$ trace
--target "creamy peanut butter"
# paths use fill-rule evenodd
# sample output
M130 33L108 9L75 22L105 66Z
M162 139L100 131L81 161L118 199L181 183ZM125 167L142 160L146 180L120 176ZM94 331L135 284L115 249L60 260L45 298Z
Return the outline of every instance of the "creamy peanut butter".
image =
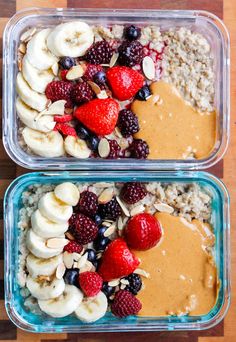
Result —
M132 105L131 109L137 115L139 120L140 130L135 136L135 138L141 138L147 142L150 150L149 159L185 159L190 156L194 156L197 160L209 156L214 147L216 140L216 112L199 112L184 100L174 86L162 81L151 83L151 87L152 96L146 101L135 100Z
M191 224L183 218L179 217L175 217L166 213L156 213L155 215L162 227L163 231L163 236L158 245L147 251L134 251L136 256L141 259L140 267L150 274L150 278L143 278L144 289L139 292L138 297L142 304L142 309L138 314L142 316L153 316L182 315L186 314L193 315L200 315L207 314L214 306L217 296L217 272L215 264L211 255L206 249L214 245L215 238L209 225L203 223L197 220L193 220Z

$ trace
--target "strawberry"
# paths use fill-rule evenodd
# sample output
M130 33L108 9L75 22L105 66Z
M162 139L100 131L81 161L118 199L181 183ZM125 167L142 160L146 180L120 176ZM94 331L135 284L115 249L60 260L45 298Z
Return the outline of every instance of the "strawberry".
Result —
M105 251L104 251L98 273L100 274L104 281L109 281L113 279L123 277L128 275L132 273L138 266L140 262L135 256L128 248L126 242L121 238L117 238L109 244Z
M68 135L73 136L77 136L75 129L66 123L58 123L60 122L56 123L55 127L54 128L55 131L60 131L63 135L68 136Z
M92 297L97 295L100 291L102 287L103 283L102 277L98 274L99 273L86 271L79 274L79 283L80 287L84 293L87 297Z
M110 98L105 99L95 99L91 101L80 106L75 110L74 115L77 119L89 129L98 135L107 135L111 133L114 129L116 125L118 117L119 109L119 104L114 100Z
M122 101L127 100L133 97L143 85L144 79L143 75L142 75L137 71L125 66L117 66L110 68L107 72L107 78L113 93L114 97L118 98L117 99Z
M138 250L146 250L151 248L155 246L159 241L162 235L162 232L160 224L156 218L152 215L148 213L142 213L134 216L129 220L127 225L125 228L125 238L127 243L130 248Z
M71 121L73 119L73 115L69 114L66 114L62 115L55 115L54 117L54 121L61 123L63 123Z

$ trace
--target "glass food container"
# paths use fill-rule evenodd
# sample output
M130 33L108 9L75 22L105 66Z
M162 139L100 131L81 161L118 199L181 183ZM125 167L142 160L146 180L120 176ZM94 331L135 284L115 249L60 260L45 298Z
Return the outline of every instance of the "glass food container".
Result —
M105 170L114 169L173 170L193 170L207 168L213 165L223 157L227 147L229 135L229 38L227 30L222 21L214 15L205 11L185 11L137 10L133 9L125 10L89 9L54 9L32 8L17 12L9 21L4 32L3 47L3 90L3 140L6 151L13 160L20 165L32 169L73 169L82 170L96 169ZM162 31L174 27L186 27L204 35L211 45L214 62L215 84L215 106L217 113L217 141L213 151L206 159L152 160L123 159L117 160L92 159L78 159L71 157L45 158L29 154L24 150L19 142L19 136L18 132L19 122L17 118L15 105L16 95L15 83L17 72L17 49L21 34L30 27L42 28L54 26L62 22L66 22L77 19L85 21L89 24L126 24L130 23L140 25L159 25Z
M145 171L138 174L134 172L44 172L26 174L13 181L6 192L4 201L5 245L5 303L8 314L12 321L20 328L33 332L100 332L133 331L155 331L160 330L164 331L185 330L203 330L214 326L224 318L230 303L230 262L229 257L230 253L229 244L230 235L229 206L229 198L227 190L222 182L214 176L203 172L151 172ZM40 184L56 184L64 181L81 182L115 181L120 182L135 181L148 182L157 181L163 183L196 183L207 190L212 195L212 222L216 239L214 250L214 257L218 271L219 285L218 299L215 305L207 315L199 316L193 316L141 317L131 317L123 319L119 319L108 313L101 319L94 323L86 324L82 323L72 315L64 318L53 318L42 314L38 315L31 313L25 309L17 280L19 257L19 230L18 226L19 212L22 205L21 198L22 192L31 185Z

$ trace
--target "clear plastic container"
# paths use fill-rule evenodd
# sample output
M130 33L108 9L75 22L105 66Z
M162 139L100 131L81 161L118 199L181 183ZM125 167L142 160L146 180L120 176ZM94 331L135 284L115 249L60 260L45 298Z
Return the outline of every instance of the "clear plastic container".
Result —
M32 169L99 169L103 170L114 169L179 170L191 170L207 168L211 166L221 159L225 152L227 147L229 136L229 39L228 32L222 21L214 15L205 11L176 11L140 10L131 9L127 10L85 9L51 9L34 8L21 11L12 17L5 28L3 42L4 46L3 51L3 81L4 85L3 100L3 140L6 151L13 160L20 165ZM199 160L190 159L184 160L143 160L128 159L118 160L90 159L82 160L71 157L53 158L44 158L26 153L19 144L18 131L18 121L16 116L15 103L16 96L15 81L17 73L17 49L21 35L28 27L35 27L39 28L48 27L79 18L90 24L107 24L116 23L120 24L157 25L163 30L173 27L187 27L204 35L210 43L214 57L215 85L215 106L217 113L217 143L212 153L207 158Z
M223 183L215 177L209 174L202 172L145 172L139 174L132 172L65 172L61 173L57 172L45 172L27 174L20 177L13 181L6 192L4 201L5 243L5 301L6 309L11 320L19 327L26 330L34 332L87 332L146 331L165 330L169 331L178 330L200 330L212 327L218 323L224 318L230 303L230 282L229 237L230 228L229 213L229 197L226 189ZM19 210L22 204L21 199L22 192L30 185L38 183L42 184L51 183L55 184L65 181L86 182L109 181L119 181L124 182L135 180L149 182L155 181L172 183L173 182L190 183L195 182L208 190L212 195L212 222L214 229L216 240L214 251L215 260L218 271L218 276L220 284L218 298L214 307L207 315L199 316L185 316L179 317L175 316L159 317L131 317L124 319L117 319L109 313L97 322L88 324L84 324L71 315L64 318L57 319L44 315L35 315L25 310L17 281L19 242L19 230L17 226L19 215Z

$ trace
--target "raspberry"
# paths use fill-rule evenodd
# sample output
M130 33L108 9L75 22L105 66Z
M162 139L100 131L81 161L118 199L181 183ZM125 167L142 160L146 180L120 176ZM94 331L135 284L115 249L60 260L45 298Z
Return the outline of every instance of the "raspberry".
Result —
M83 76L84 79L87 80L93 81L94 79L94 77L98 72L103 71L103 67L100 65L91 64L87 64L86 70Z
M96 194L92 192L88 191L83 191L80 196L80 198L79 203L77 207L80 212L85 215L90 217L94 217L98 209L98 199Z
M101 217L104 218L108 219L115 220L122 214L121 209L115 197L113 197L112 200L105 204L100 204L99 207L98 211L99 211Z
M134 139L132 143L129 148L129 149L131 153L131 157L139 159L146 159L149 153L149 148L147 143L141 139Z
M78 213L73 219L72 228L72 234L77 241L81 244L83 245L93 241L96 237L98 232L98 228L96 224L88 217L82 214Z
M103 281L101 277L98 273L94 272L90 272L88 271L79 274L79 283L80 287L84 293L87 297L92 297L97 295L100 291L102 289Z
M119 158L119 153L120 155L121 148L117 142L116 140L109 140L110 150L109 154L107 158L108 159L115 159Z
M69 253L78 253L80 254L82 252L83 248L84 247L75 241L71 241L64 247L64 251L67 251Z
M94 93L93 91L87 82L79 82L81 83L77 83L73 88L71 94L71 96L74 102L75 102L78 104L87 102L93 99L94 95Z
M126 290L130 292L135 295L139 292L142 286L142 282L141 277L137 274L133 273L128 276L124 278L129 281L129 285L126 286L125 289Z
M144 57L144 52L143 47L140 42L136 41L124 41L120 46L118 49L119 54L118 63L122 65L131 67L141 63L141 62Z
M104 41L99 41L93 44L93 45L89 50L86 55L85 58L89 63L94 64L109 64L110 62L110 60L113 54L113 50L112 48L107 41L103 40Z
M54 121L61 123L63 123L71 121L73 119L73 115L69 114L65 114L63 115L54 115Z
M147 191L145 187L142 183L138 182L127 182L123 187L121 191L121 196L124 201L129 204L134 204L142 199L147 195Z
M55 131L60 131L63 135L68 136L72 136L76 137L77 135L77 134L74 128L69 125L66 123L58 123L60 122L56 123L55 127L54 128Z
M135 315L141 310L142 306L141 302L132 294L128 291L124 290L119 290L116 294L113 302L111 305L111 310L114 315L121 318L124 317L131 315Z
M73 84L71 82L61 81L51 81L47 86L45 92L46 97L52 101L53 102L60 100L66 100L66 107L68 108L72 108L73 106L73 104L71 98L71 93L73 88Z
M124 109L120 111L118 119L118 123L117 125L119 128L121 132L124 137L128 137L135 133L137 133L139 130L139 125L137 116L130 110Z

